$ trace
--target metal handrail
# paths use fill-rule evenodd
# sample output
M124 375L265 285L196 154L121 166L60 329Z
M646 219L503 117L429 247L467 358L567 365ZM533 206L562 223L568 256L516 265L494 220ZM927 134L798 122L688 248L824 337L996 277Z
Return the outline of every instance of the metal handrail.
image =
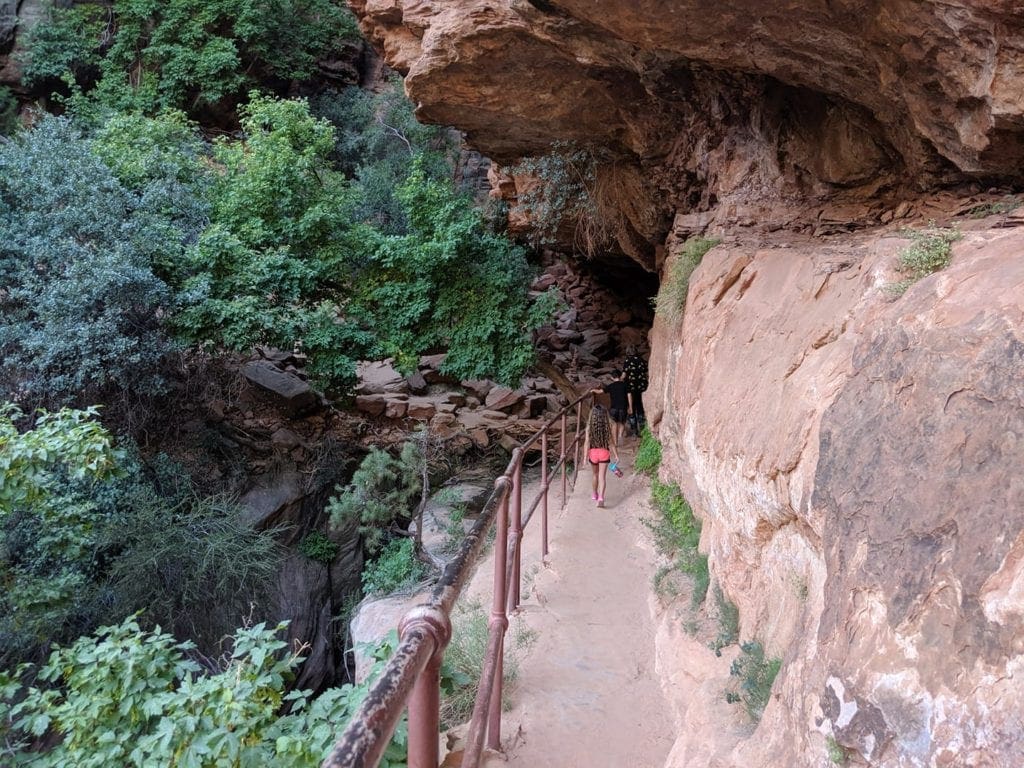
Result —
M593 396L588 392L566 406L512 452L506 471L498 478L478 520L466 536L454 559L448 564L427 601L408 612L399 624L399 644L321 768L376 768L407 705L409 713L408 768L438 768L439 758L440 665L451 636L451 612L483 549L488 529L497 522L494 564L494 588L487 649L461 768L478 768L485 737L489 748L500 750L504 636L508 626L508 613L519 607L520 599L521 542L523 530L540 504L542 515L542 556L548 556L548 492L552 478L560 472L563 508L567 499L567 458L573 455L573 485L579 472L583 402ZM524 519L522 515L522 462L526 451L540 440L542 484ZM548 434L555 422L560 422L559 460L548 470ZM567 443L568 415L576 409L575 431L571 443Z

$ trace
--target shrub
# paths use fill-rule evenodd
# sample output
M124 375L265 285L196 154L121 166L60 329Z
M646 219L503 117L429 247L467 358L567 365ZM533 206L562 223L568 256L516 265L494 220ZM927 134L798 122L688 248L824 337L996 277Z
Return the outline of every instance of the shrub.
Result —
M663 281L654 300L656 314L673 324L681 320L687 299L690 277L706 253L721 241L720 240L697 237L688 239L679 254L673 262L666 277Z
M701 530L700 521L696 518L677 485L665 484L655 480L652 484L652 502L656 515L654 519L644 521L653 533L656 547L660 553L672 559L675 569L691 578L693 585L692 604L695 609L704 601L710 582L710 576L707 556L700 553L698 548Z
M165 250L168 231L137 212L138 200L122 186L91 149L90 143L65 119L48 117L32 130L0 145L0 282L6 290L0 291L0 383L21 402L59 404L98 400L105 392L156 392L162 387L157 367L170 346L162 332L160 314L170 298L166 285L150 269L154 256Z
M737 678L737 687L726 695L727 700L733 703L741 702L754 723L759 721L770 698L772 686L777 675L781 668L781 660L776 658L766 659L762 645L757 640L741 644L741 652L731 665L730 674Z
M386 538L387 529L397 520L410 518L411 504L420 492L420 474L418 469L422 459L417 445L411 440L404 445L398 459L383 450L372 447L352 477L351 482L329 501L327 506L332 526L339 527L352 518L359 520L359 530L370 553L378 551Z
M114 0L110 7L88 4L65 8L51 7L46 19L36 25L29 37L24 78L29 85L59 78L75 92L96 86L91 98L108 109L154 114L166 108L195 109L239 97L250 84L266 79L307 79L316 72L316 61L358 35L352 16L340 4L327 0L292 0L288 2L247 2L243 0L173 0L155 5L147 0Z
M646 425L642 430L634 461L634 470L655 478L660 468L662 456L662 448L660 443Z
M299 552L309 559L329 566L338 555L340 545L330 540L323 532L313 531L300 541L298 547Z
M715 652L719 656L721 649L737 642L739 638L739 611L736 605L726 598L722 589L716 584L713 592L718 613L719 627L719 633L711 647Z
M391 541L382 548L377 558L368 562L361 575L365 595L387 595L411 586L420 581L426 574L426 566L416 558L413 540L406 538L398 538Z
M287 644L276 637L285 625L270 630L262 624L236 631L218 671L206 675L192 658L194 647L160 631L146 632L130 619L119 625L101 628L96 636L79 638L71 647L55 651L46 665L28 672L38 685L22 685L14 678L0 673L0 730L7 730L7 753L14 761L44 768L51 766L161 765L169 767L270 764L295 768L315 768L327 757L338 733L365 697L369 684L329 689L314 699L309 691L288 691L286 687L301 660L300 651L287 651ZM403 722L380 764L396 768L404 763L407 738ZM49 749L32 748L46 735Z
M895 296L901 295L916 281L948 266L951 259L952 243L963 237L958 229L937 228L932 221L925 230L905 230L900 234L911 239L912 244L899 253L899 270L908 277L887 287L888 292Z

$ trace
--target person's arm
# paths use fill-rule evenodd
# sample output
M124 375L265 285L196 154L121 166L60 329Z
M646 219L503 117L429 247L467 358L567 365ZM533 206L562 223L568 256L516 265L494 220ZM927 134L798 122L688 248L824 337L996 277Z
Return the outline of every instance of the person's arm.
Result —
M633 393L627 390L627 395L628 413L633 413L634 409L633 402Z
M609 446L610 454L614 463L618 465L619 458L615 444L615 440L609 440Z

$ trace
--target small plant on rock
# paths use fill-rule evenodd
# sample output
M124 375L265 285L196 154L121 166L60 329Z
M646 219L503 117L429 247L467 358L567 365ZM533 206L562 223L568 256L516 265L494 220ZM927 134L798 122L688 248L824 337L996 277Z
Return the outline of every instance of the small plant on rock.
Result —
M846 765L848 760L848 755L845 748L836 741L835 737L831 736L827 738L827 753L831 762L837 765Z
M660 443L653 435L646 425L642 431L634 463L634 470L652 477L656 476L662 460L662 448Z
M339 545L332 541L323 533L319 531L313 531L303 538L298 545L299 552L311 560L327 565L331 564L337 556L339 551Z
M366 595L386 595L410 587L422 579L426 573L426 566L416 558L412 539L402 538L393 540L382 549L378 557L366 565L362 573L363 588Z
M718 613L719 625L719 633L715 640L710 647L720 657L721 649L737 642L739 637L739 609L725 596L721 587L716 584L713 592Z
M759 721L770 698L772 686L777 675L781 668L781 658L765 658L765 652L760 642L750 641L741 645L741 653L732 663L730 674L738 679L736 689L726 692L726 700L732 703L742 703L748 714L755 723Z
M681 320L687 299L690 278L703 257L709 250L721 242L719 239L697 237L687 240L678 256L673 262L666 275L653 302L655 307L656 314L673 324Z
M916 281L948 266L952 256L952 244L963 236L957 229L935 227L934 222L930 222L928 227L922 230L904 230L900 233L912 241L911 245L901 251L899 258L899 269L907 278L887 287L888 292L894 296L900 296Z

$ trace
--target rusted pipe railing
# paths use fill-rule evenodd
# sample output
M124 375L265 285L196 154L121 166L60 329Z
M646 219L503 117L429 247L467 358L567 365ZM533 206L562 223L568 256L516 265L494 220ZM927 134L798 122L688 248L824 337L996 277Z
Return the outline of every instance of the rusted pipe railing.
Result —
M425 603L411 610L400 623L398 647L335 745L322 768L372 768L377 766L407 705L409 714L408 768L437 768L439 759L439 676L443 653L451 637L451 612L483 549L488 529L495 523L494 583L487 649L461 768L477 768L485 740L489 749L500 750L504 639L508 624L508 614L519 607L523 532L540 503L542 511L542 554L548 556L547 496L554 473L561 473L563 508L567 499L567 460L574 456L573 485L578 475L583 436L580 430L584 402L592 396L588 393L575 399L515 450L503 475L495 481L495 487L482 512ZM542 482L525 515L522 500L522 466L524 455L540 441ZM559 459L553 468L548 467L548 431L560 419ZM570 443L567 431L568 413L576 409L576 429Z

